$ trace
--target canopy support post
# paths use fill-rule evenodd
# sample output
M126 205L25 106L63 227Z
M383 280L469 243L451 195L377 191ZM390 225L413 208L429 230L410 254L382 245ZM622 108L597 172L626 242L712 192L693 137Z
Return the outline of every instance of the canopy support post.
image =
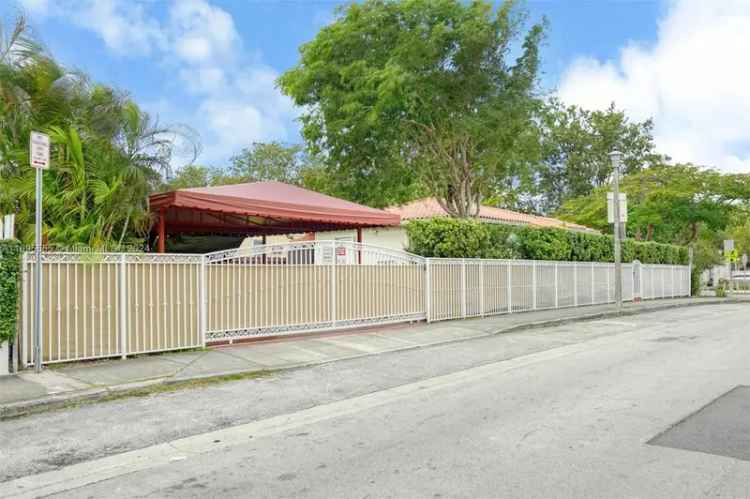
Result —
M357 236L357 242L358 244L362 244L363 240L363 235L362 228L358 227L356 232ZM357 250L358 264L361 265L362 263L362 248L358 246Z
M262 235L262 244L264 247L262 257L262 264L265 265L266 263L266 248L265 248L267 241L267 237L264 233L264 235Z
M158 233L158 253L165 253L166 249L166 208L162 208L159 210Z

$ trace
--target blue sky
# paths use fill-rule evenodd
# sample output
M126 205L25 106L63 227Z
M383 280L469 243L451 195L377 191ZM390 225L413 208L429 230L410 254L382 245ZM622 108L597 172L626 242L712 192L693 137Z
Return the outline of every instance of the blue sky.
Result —
M313 38L320 27L332 20L332 12L340 2L307 0L17 0L3 9L6 18L19 8L26 12L40 40L64 64L84 70L95 79L128 91L142 106L166 123L189 123L200 133L203 149L199 163L221 166L236 151L256 140L300 141L296 119L298 110L274 88L273 79L297 62L299 45ZM601 107L614 100L636 119L655 117L657 144L677 160L694 161L733 170L750 169L750 133L736 112L748 109L743 100L749 73L712 51L734 34L745 38L750 25L750 2L743 0L722 0L718 9L701 0L528 0L525 5L533 22L545 15L550 23L543 54L543 86L569 102L592 108ZM738 85L719 85L720 95L711 97L716 81L696 73L695 63L712 64L722 80L732 78ZM726 112L732 119L715 130L716 111ZM697 102L703 103L699 109L686 111ZM661 74L666 65L673 71L668 75ZM726 29L728 19L737 25ZM695 50L685 54L684 45Z

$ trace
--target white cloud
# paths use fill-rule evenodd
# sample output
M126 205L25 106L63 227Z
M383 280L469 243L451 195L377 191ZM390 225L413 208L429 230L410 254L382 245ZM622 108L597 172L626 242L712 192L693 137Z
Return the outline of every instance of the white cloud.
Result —
M25 0L32 15L42 15L43 3L47 3L46 15L64 18L98 35L110 50L121 56L151 56L159 63L149 62L177 75L184 89L197 103L193 111L171 102L170 96L160 99L153 107L143 106L160 116L191 124L200 132L204 150L198 161L220 165L240 149L255 141L290 140L297 129L293 122L297 112L291 101L280 93L274 84L279 73L260 62L257 52L245 50L231 14L206 0L173 0L162 23L143 4L125 0Z
M298 111L289 98L280 94L274 86L278 73L268 66L257 66L236 74L227 89L226 95L213 94L203 101L200 108L200 113L209 124L212 132L209 143L205 144L204 157L208 159L220 158L227 151L236 152L252 143L275 140L286 141L292 139L292 130L289 125L294 120Z
M203 0L181 0L173 2L170 12L170 31L172 35L175 53L187 63L192 64L214 64L224 59L231 59L239 47L240 38L237 32L231 15L219 7L214 6Z
M64 17L76 25L96 33L104 42L107 48L120 55L146 55L166 49L167 39L159 23L148 15L142 4L134 2L123 2L119 0L24 0L24 6L32 15Z
M586 58L576 59L562 76L557 95L565 102L595 109L605 108L613 101L634 119L654 118L656 147L677 161L689 161L730 171L750 171L750 100L746 97L750 84L750 65L745 63L750 52L750 3L746 0L676 0L670 3L667 15L659 24L657 41L652 47L643 47L631 42L621 50L618 61L602 61Z

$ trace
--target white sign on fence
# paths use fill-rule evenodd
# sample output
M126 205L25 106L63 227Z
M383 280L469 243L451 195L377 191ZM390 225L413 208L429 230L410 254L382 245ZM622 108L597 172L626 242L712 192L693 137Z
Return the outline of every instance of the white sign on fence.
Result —
M620 203L619 208L620 222L627 222L627 198L626 193L619 193ZM613 224L614 222L614 207L613 203L614 195L612 192L607 192L607 211L608 223Z
M50 140L48 135L38 132L31 132L30 139L30 163L32 168L49 169L49 160Z

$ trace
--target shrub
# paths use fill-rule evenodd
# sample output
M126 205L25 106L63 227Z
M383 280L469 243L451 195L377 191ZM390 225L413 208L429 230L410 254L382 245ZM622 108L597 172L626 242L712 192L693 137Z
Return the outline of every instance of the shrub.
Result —
M429 224L416 224L410 225L410 243L409 250L414 253L429 257L466 258L485 258L490 247L489 233L484 225L476 221L447 218L436 218Z
M487 224L476 221L442 217L428 220L414 220L407 224L410 251L424 257L470 258L505 258L544 260L614 262L613 236L570 231L554 228L538 228L498 224ZM671 264L688 264L688 248L664 244L626 240L622 247L622 261L627 262L637 259L644 263Z
M13 240L0 240L0 342L11 341L16 335L18 304L21 246L20 242Z

